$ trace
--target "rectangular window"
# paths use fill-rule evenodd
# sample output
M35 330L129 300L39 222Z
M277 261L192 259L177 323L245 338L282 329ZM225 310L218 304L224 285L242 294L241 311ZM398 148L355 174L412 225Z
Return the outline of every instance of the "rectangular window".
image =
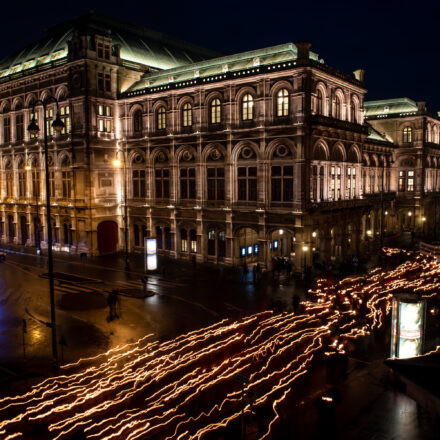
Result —
M32 174L32 196L38 198L40 194L40 186L39 188L40 180L40 172L38 171L33 171Z
M216 200L220 201L224 200L225 196L225 187L224 172L224 168L216 167L208 167L207 172L208 200Z
M13 197L13 175L12 171L7 171L6 174L6 193L7 197Z
M16 141L21 142L19 141L23 141L24 137L24 118L22 113L18 114L17 113L15 117L16 127Z
M111 107L109 106L103 105L99 105L98 108L98 118L97 123L98 131L100 132L111 133L112 131Z
M181 199L196 199L196 187L195 168L181 168L180 171L180 181Z
M64 125L63 129L61 130L61 134L71 133L70 114L70 108L68 105L64 105L59 107L60 119L63 121Z
M97 76L97 87L98 91L104 91L104 74L102 73L98 73Z
M46 110L46 125L47 135L49 136L53 136L54 132L54 130L52 124L54 115L54 111L52 108Z
M63 198L70 198L71 196L71 172L69 171L62 171L62 188Z
M169 169L165 168L159 168L155 170L155 193L156 191L155 197L161 199L169 199Z
M104 59L103 45L102 43L97 43L97 57L102 59L103 57Z
M111 78L110 74L105 74L104 77L104 90L107 92L111 92Z
M10 132L10 117L8 116L3 118L3 137L4 143L10 143L11 139Z
M24 198L26 195L26 171L19 171L19 176L18 174L19 182L19 196L20 198Z
M237 171L238 183L238 200L243 201L257 201L257 167L238 167Z
M405 191L405 171L399 171L399 187L398 185L399 191Z
M293 166L283 166L272 166L271 171L271 193L272 201L289 202L293 202Z
M407 191L414 191L414 171L407 171Z
M30 121L34 120L37 125L38 123L38 112L36 111L32 112L31 111L29 115L30 119L29 119ZM34 139L38 138L39 134L37 133L29 133L30 139Z
M133 197L136 198L145 198L146 194L145 175L145 170L133 170L132 175L133 179Z

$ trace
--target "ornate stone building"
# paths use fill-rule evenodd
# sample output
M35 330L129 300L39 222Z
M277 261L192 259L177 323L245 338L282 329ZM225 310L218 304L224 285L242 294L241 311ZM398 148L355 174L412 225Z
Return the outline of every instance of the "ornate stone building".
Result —
M313 259L342 259L361 252L361 240L380 231L381 208L384 212L384 229L420 228L419 219L433 203L437 179L438 119L408 99L364 103L363 71L348 76L330 67L304 43L288 44L226 56L126 23L91 13L50 29L44 39L0 63L0 152L1 174L0 233L1 242L44 247L46 236L43 143L42 135L30 136L25 128L34 116L41 129L45 116L36 101L54 95L59 101L58 111L66 126L60 136L51 132L50 123L58 112L55 104L47 108L50 178L55 250L70 252L109 253L124 249L126 224L129 251L142 251L144 237L157 237L159 252L176 258L193 258L232 265L259 261L265 267L273 256L291 256L298 268L310 265Z

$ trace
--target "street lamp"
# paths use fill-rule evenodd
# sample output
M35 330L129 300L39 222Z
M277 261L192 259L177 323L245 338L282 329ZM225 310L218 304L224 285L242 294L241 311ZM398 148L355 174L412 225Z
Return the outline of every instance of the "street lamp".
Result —
M425 227L426 217L423 216L421 219L422 223L422 232L424 238L425 235Z
M58 101L54 96L50 96L43 100L39 99L33 103L32 114L35 115L35 106L41 104L43 108L44 120L44 125L43 129L44 137L45 180L46 192L46 215L48 246L48 263L49 281L50 303L51 321L50 326L52 330L52 349L54 373L57 374L58 370L58 358L56 330L55 302L53 268L52 239L51 216L50 189L48 154L48 146L47 119L46 108L48 104L55 102L57 109L56 117L51 125L56 133L60 133L64 129L64 124L60 117L58 107ZM27 128L30 134L35 135L39 132L39 128L33 116L31 121Z
M113 159L113 164L116 168L120 168L123 164L123 169L124 205L124 245L125 249L124 256L124 267L125 271L129 271L128 250L128 218L127 195L127 187L126 164L126 158L123 152L118 150L117 153L118 154L120 152L122 157L122 163L121 162L117 155L114 160Z

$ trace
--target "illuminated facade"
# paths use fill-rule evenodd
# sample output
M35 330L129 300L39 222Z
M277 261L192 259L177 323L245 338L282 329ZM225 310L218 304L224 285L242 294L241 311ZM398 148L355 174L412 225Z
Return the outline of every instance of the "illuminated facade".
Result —
M1 242L44 247L47 227L44 215L45 188L43 180L42 135L33 138L26 132L35 100L51 94L60 100L59 112L66 125L65 133L50 137L50 181L53 210L52 227L56 250L74 252L109 253L124 249L124 207L127 203L128 240L130 252L142 251L145 237L157 237L158 252L168 256L234 265L259 261L265 267L273 256L290 256L300 269L317 259L342 259L361 252L361 239L378 232L382 205L386 210L384 230L418 226L418 216L424 215L424 195L437 187L436 174L428 164L437 166L438 120L419 107L414 115L395 115L394 109L381 119L379 106L393 108L393 104L368 103L365 107L369 125L364 122L363 71L356 71L353 78L329 67L304 43L282 45L228 56L223 56L150 31L93 14L51 28L46 38L19 56L0 62ZM396 120L412 130L413 144L401 146ZM399 212L411 206L413 224L399 221ZM34 116L42 129L43 113L37 105ZM49 121L57 115L55 106L46 112ZM433 153L427 156L419 151L418 142ZM426 120L430 120L430 140L425 139ZM49 51L47 41L58 41ZM404 187L399 173L405 170Z

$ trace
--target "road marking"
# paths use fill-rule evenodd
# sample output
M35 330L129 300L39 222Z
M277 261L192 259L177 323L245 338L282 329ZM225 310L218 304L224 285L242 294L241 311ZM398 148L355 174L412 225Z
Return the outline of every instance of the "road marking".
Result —
M81 286L64 284L59 286L55 286L55 290L60 293L92 293L98 291L95 289L85 288L81 288Z

